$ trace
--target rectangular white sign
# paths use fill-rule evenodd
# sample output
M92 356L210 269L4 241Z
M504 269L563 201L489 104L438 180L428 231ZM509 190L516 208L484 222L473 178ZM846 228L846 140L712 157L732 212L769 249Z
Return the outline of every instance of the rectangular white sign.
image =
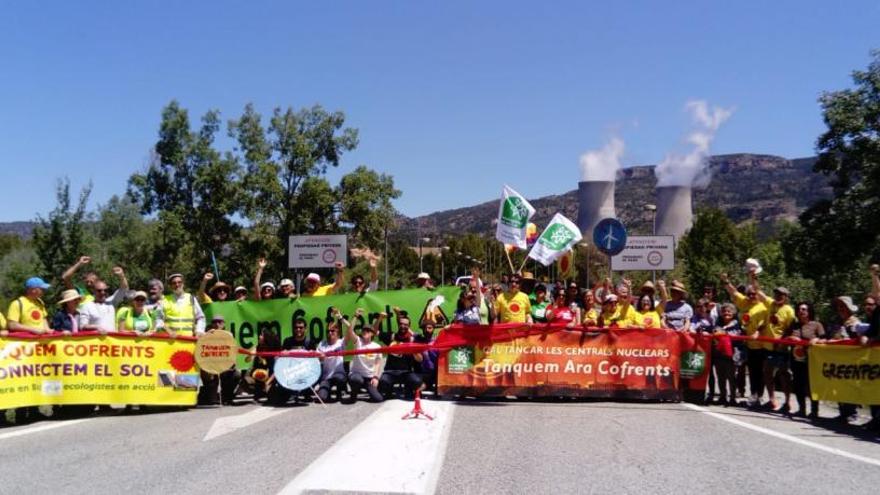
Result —
M298 235L290 236L288 248L289 258L289 268L333 268L337 261L347 265L347 235L327 235Z
M611 258L612 270L617 271L644 270L673 270L675 262L674 257L674 236L631 236L627 238L626 245L622 252Z

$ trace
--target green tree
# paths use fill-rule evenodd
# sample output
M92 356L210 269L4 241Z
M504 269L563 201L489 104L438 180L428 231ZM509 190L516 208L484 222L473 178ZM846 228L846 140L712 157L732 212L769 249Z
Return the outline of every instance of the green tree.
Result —
M88 251L90 247L86 223L89 219L86 207L92 188L91 182L83 188L74 205L70 192L70 182L67 178L58 181L56 192L57 205L49 214L48 218L38 217L33 236L33 245L41 266L41 275L57 283L63 271L80 256Z
M381 244L383 240L385 228L393 222L395 213L391 200L400 197L401 192L395 188L392 177L385 174L380 174L363 166L359 166L352 172L342 177L337 192L339 199L339 220L351 226L350 231L351 235L355 241L376 250Z
M800 218L800 227L789 231L784 240L788 261L800 271L815 280L825 296L849 292L855 288L853 280L866 280L865 271L869 262L880 258L880 141L880 50L872 52L872 59L866 71L854 71L852 76L855 87L837 91L826 92L819 99L827 129L817 140L818 159L813 171L830 176L834 194L832 199L819 202L805 211Z
M179 271L188 275L191 283L200 278L200 271L210 266L211 252L220 250L230 239L238 237L240 226L232 220L240 208L240 167L232 153L222 154L214 148L214 140L220 126L219 112L211 110L203 116L199 130L192 130L187 112L175 100L163 109L154 159L144 172L132 175L129 180L128 195L140 208L141 213L148 215L157 214L158 227L152 267L166 276L170 271Z
M718 286L719 274L739 272L746 258L756 257L755 250L757 244L754 227L739 227L726 217L723 211L716 208L700 209L695 217L693 226L681 240L676 253L683 270L688 286L695 290L709 284Z

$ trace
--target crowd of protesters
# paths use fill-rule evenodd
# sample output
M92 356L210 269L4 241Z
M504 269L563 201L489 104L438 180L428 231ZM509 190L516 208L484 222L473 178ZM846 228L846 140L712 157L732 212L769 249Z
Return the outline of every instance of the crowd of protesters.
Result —
M851 297L843 294L833 300L834 320L818 322L813 301L792 302L789 289L779 286L766 293L760 282L761 269L755 260L748 260L746 277L739 286L724 273L718 279L731 302L720 303L714 286L704 287L699 297L692 296L682 282L647 281L636 290L626 278L616 285L610 279L583 289L576 283L539 284L529 272L504 276L500 283L483 285L478 268L461 289L451 321L428 294L426 306L418 320L394 307L396 332L380 332L385 312L356 334L353 325L335 309L324 340L313 343L306 335L306 320L293 321L293 335L284 340L270 331L260 333L250 369L240 372L233 369L218 376L203 373L199 404L232 404L239 392L250 392L255 400L275 405L311 398L311 393L292 392L279 385L272 374L274 359L258 353L297 350L317 351L323 372L312 394L321 401L347 396L354 402L363 391L370 401L380 401L399 393L411 398L419 390L435 389L437 378L437 352L356 354L348 364L342 357L324 355L347 348L370 349L385 346L432 342L437 332L450 322L472 325L494 322L532 324L559 323L569 330L609 328L661 328L680 332L712 334L711 371L704 402L764 409L794 416L818 418L820 405L811 400L809 411L806 402L810 395L807 355L803 347L760 341L758 337L807 341L813 343L855 338L861 346L879 340L880 314L875 308L880 294L880 268L871 266L872 289L860 309ZM306 275L300 294L291 279L281 279L277 285L262 278L266 260L257 262L252 290L240 285L234 288L206 273L195 295L185 291L183 275L176 273L167 277L169 294L160 279L149 280L146 290L131 290L123 268L111 269L119 287L111 293L107 283L93 271L85 270L78 285L73 282L75 274L88 266L92 260L85 255L61 275L65 288L61 293L53 316L41 298L50 285L37 276L26 280L24 294L10 304L5 319L0 313L0 337L15 332L70 334L83 331L135 333L146 336L158 333L199 337L207 331L225 329L222 315L207 323L201 306L215 302L324 296L349 291L361 293L378 290L378 276L375 259L370 260L370 282L357 275L346 288L344 266L337 262L335 281L324 285L316 272ZM857 405L839 404L838 422L850 422L856 417ZM433 290L433 282L426 272L415 277L416 287ZM868 428L880 431L880 408L874 405ZM746 336L746 340L731 340L723 336ZM790 402L793 393L797 408Z

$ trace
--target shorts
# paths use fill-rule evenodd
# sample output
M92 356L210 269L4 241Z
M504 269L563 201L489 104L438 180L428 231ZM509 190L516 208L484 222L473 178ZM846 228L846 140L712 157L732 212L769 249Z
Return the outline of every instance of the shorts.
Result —
M789 367L789 354L785 352L773 351L768 351L766 361L768 366L773 370L774 374L780 371L788 371Z

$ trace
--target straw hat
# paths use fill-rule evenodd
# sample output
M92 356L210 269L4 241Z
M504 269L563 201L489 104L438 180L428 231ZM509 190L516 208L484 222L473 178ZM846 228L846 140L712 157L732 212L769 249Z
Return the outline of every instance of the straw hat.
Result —
M59 305L63 305L65 303L70 301L83 299L77 290L73 289L69 289L62 292L61 298L58 302Z
M688 293L683 283L677 280L673 280L671 284L670 285L670 290L674 291L678 291L686 295L688 294Z

